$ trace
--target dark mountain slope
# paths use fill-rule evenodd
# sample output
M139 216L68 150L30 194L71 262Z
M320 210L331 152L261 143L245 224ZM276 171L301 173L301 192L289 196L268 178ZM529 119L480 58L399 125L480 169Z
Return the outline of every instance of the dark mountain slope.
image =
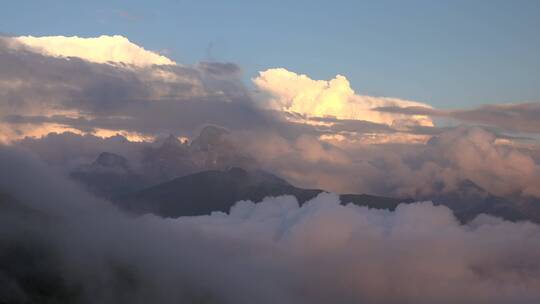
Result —
M91 192L99 196L109 199L118 196L127 194L141 189L149 184L143 177L133 172L130 167L127 159L117 154L106 152L102 152L92 164L81 167L71 172L70 177L81 183Z
M519 199L509 199L496 196L488 192L470 180L464 180L457 186L457 190L449 192L441 192L435 195L414 198L416 201L425 200L429 200L438 205L443 205L451 209L459 220L463 223L470 221L480 214L487 214L505 219L511 221L529 220L539 222L540 218L524 209L524 205L519 203Z
M247 171L238 167L223 171L205 171L178 178L134 193L123 197L116 201L122 208L138 214L145 213L151 213L165 217L171 217L203 215L216 211L228 212L231 206L241 200L249 200L258 202L268 196L292 195L297 198L301 205L324 191L319 189L304 189L293 186L286 181L269 173L261 171ZM417 201L431 201L437 205L443 205L451 209L455 215L463 224L482 214L491 215L512 221L529 220L535 222L540 222L537 205L530 202L521 202L493 196L471 181L464 181L458 191L442 193L436 195L404 199L376 196L365 194L340 194L340 199L343 204L352 203L359 206L366 206L371 208L393 210L401 203L409 203Z
M122 207L136 213L152 213L165 217L173 217L209 214L213 211L228 212L231 206L239 200L249 200L257 202L268 196L292 195L296 197L301 204L313 198L324 190L316 189L303 189L295 187L284 180L273 175L262 171L248 171L238 168L234 168L224 171L205 171L175 179L121 198L118 202ZM363 194L361 195L348 194L340 196L343 202L383 209L394 209L402 200L373 196Z

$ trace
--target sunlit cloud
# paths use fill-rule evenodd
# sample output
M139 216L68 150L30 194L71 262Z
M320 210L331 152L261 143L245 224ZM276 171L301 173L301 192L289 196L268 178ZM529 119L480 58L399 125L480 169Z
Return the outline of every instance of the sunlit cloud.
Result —
M417 102L393 98L367 96L356 94L345 76L339 75L330 80L315 80L306 75L294 73L283 68L277 68L260 72L258 77L252 80L259 90L271 96L269 100L263 95L264 104L273 109L291 113L297 113L311 117L335 117L339 119L350 119L381 123L398 127L405 125L433 126L432 120L424 115L417 115L411 116L392 113L383 113L371 110L374 108L386 106L403 107L416 106L429 107L428 105Z
M147 50L133 43L126 38L120 35L109 36L103 35L99 37L86 38L74 36L70 37L60 36L46 36L40 37L28 36L12 37L13 41L17 42L29 48L34 51L50 56L67 58L72 57L77 57L91 62L100 63L117 63L137 66L141 67L153 65L175 65L176 63L172 60L155 52Z
M95 129L94 131L89 133L90 134L102 138L108 138L116 136L121 136L132 142L152 142L157 138L154 136L148 135L136 132L132 132L124 130L99 129Z

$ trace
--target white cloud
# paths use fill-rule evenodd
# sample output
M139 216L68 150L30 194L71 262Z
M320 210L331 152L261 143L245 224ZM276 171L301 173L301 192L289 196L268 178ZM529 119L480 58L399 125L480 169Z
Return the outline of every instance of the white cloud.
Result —
M382 123L399 127L403 125L412 125L433 126L432 120L422 115L409 116L398 114L372 111L373 107L394 106L401 107L414 106L431 107L422 103L399 99L382 97L375 97L356 94L345 76L339 75L330 80L315 80L306 75L294 73L283 68L275 68L260 72L259 76L252 80L261 91L271 94L272 98L268 104L273 109L306 115L310 117L320 117L331 116L341 119L351 119Z
M98 37L85 38L74 36L70 37L60 36L46 36L42 37L26 36L15 37L11 39L45 55L57 57L77 57L91 62L100 63L122 63L141 67L153 65L174 65L177 63L166 57L145 49L131 42L125 37L119 35L109 36L103 35Z

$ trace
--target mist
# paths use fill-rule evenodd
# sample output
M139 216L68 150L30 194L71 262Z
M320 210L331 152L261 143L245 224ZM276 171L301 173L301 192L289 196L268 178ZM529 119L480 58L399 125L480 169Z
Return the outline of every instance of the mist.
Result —
M37 265L61 279L61 286L67 290L72 303L166 303L189 302L214 303L356 303L360 302L395 303L507 303L511 302L534 303L540 299L540 226L527 222L513 223L482 215L465 225L459 223L448 208L423 202L400 206L394 211L368 209L340 202L335 194L324 193L300 207L295 197L269 197L258 203L243 201L236 203L228 213L213 213L205 216L165 219L150 215L135 217L125 214L109 203L91 196L74 183L51 171L45 164L25 153L2 146L0 153L0 189L7 189L37 216L30 216L15 212L2 212L2 243L9 248L28 249L40 256ZM29 299L20 276L24 268L15 274L3 268L1 299L24 302Z

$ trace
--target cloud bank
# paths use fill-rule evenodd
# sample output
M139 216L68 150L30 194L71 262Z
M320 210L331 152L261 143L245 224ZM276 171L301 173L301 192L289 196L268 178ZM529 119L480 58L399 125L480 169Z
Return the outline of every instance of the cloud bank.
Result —
M54 223L42 227L28 224L29 218L1 212L2 239L3 244L23 243L31 247L41 243L43 271L59 274L65 281L58 286L78 291L70 294L72 303L98 302L103 303L131 302L136 303L218 302L231 303L356 303L360 302L395 303L411 302L416 303L535 303L540 299L539 226L529 223L510 223L483 215L466 225L459 225L449 209L426 202L400 206L393 212L339 204L336 194L322 194L300 208L293 197L266 198L262 203L238 202L228 214L216 213L206 216L166 220L150 216L131 218L120 213L106 203L91 197L25 154L0 148L0 162L5 169L0 172L0 188L12 190L15 196L33 210L54 218ZM18 300L31 296L18 275L2 268L0 293ZM48 266L49 258L58 263Z
M382 106L375 110L386 113L397 113L410 115L414 116L419 115L426 115L434 117L445 117L472 124L478 124L497 128L508 132L523 133L540 133L540 123L538 119L540 112L540 102L532 102L529 103L486 105L474 109L446 110L439 110L430 108L414 106L397 107L393 106Z

